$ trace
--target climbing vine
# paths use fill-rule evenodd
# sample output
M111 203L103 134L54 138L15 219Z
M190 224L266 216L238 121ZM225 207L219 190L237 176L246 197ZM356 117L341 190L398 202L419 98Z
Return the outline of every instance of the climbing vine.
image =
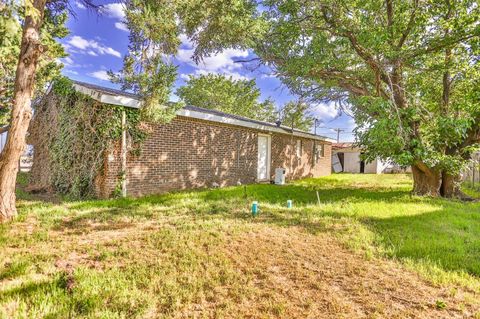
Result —
M76 92L71 81L65 78L60 78L53 85L51 93L47 95L36 109L35 119L31 129L33 137L35 151L39 157L43 156L45 160L39 160L33 165L47 165L44 170L39 170L47 173L49 178L43 182L59 193L66 194L76 198L83 198L92 196L94 191L96 178L101 173L107 153L120 141L122 132L122 112L126 111L127 125L127 134L131 152L139 152L141 144L147 136L147 132L142 126L140 112L135 109L101 103L81 93Z

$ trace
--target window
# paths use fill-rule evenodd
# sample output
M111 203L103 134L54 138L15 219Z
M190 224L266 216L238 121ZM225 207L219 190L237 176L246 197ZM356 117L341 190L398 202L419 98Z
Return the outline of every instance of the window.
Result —
M302 142L301 140L297 140L296 147L296 153L297 157L301 157L302 155Z
M319 147L319 155L322 159L325 155L324 152L324 144L319 144L318 149Z
M314 142L314 148L313 152L314 154L313 159L314 157L314 163L317 163L319 159L324 157L325 156L324 151L324 145L317 142Z

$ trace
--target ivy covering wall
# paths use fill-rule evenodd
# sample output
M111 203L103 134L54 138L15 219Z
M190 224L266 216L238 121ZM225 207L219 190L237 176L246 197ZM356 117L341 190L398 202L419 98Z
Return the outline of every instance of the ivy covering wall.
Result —
M32 188L50 190L76 198L93 197L96 179L101 173L107 153L121 140L122 128L122 111L126 111L127 125L127 134L131 147L130 152L139 152L141 143L145 139L147 134L145 130L141 129L140 112L136 109L100 103L85 95L75 91L72 82L65 78L60 78L54 83L51 91L36 105L34 118L30 131L29 143L34 146L34 163L32 168L31 181Z

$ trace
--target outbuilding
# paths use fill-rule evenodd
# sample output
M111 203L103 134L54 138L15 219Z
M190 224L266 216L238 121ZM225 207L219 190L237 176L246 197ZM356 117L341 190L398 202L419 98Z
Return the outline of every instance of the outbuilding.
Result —
M151 124L148 135L142 144L140 153L126 152L125 141L116 143L104 154L103 166L95 178L95 196L104 198L112 196L119 184L120 177L124 171L121 183L123 192L130 196L139 196L176 190L206 187L220 187L234 185L273 181L276 168L284 168L287 180L309 177L319 177L331 174L331 143L324 137L280 125L255 120L214 110L186 106L178 111L173 120L165 124ZM82 82L74 82L75 90L100 103L137 109L141 104L140 99L133 94ZM34 147L34 166L32 170L32 183L35 184L35 178L46 180L41 174L47 158L43 134L49 135L43 130L37 130L36 135L30 142ZM43 112L39 109L34 117L41 117Z
M358 173L373 174L411 172L410 168L403 168L391 161L383 161L378 158L370 162L366 162L361 158L362 148L350 142L344 142L342 143L332 143L332 170L337 173L343 172L348 173Z

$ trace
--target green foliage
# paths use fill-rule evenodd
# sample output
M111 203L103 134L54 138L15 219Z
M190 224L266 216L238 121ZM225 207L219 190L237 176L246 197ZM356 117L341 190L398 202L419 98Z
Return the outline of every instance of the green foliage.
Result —
M470 156L469 145L474 144L479 140L480 110L479 88L480 78L478 63L480 35L478 20L480 13L478 5L473 0L423 2L402 0L393 2L377 0L365 1L352 0L341 2L331 0L315 2L269 0L262 4L262 18L269 24L269 30L258 42L255 52L267 63L273 67L292 91L315 102L337 101L354 116L358 127L356 134L359 143L363 146L366 158L389 158L406 165L422 162L431 168L457 173Z
M158 123L167 122L174 118L178 109L182 107L182 103L170 103L169 99L171 88L176 78L176 73L177 67L170 63L164 61L163 56L159 56L151 57L141 72L136 72L134 55L145 53L132 52L124 58L124 67L120 74L109 73L114 83L121 84L122 90L129 90L138 94L142 100L142 105L140 112L144 120Z
M141 142L146 138L146 133L139 128L142 116L136 109L128 108L112 105L106 105L95 101L89 97L75 91L71 82L66 78L59 78L54 84L52 89L53 95L49 95L45 98L44 105L39 107L37 117L46 116L53 113L52 123L47 121L47 125L53 126L42 128L51 131L47 147L49 153L53 187L61 194L67 194L73 197L87 197L93 194L95 179L101 171L107 152L121 139L122 129L121 121L122 112L126 112L127 126L127 132L132 144L139 149ZM49 103L49 99L57 99L55 104ZM37 127L36 130L42 129Z
M268 99L262 102L259 101L261 92L256 86L255 80L233 80L232 77L216 74L208 74L206 75L201 75L197 77L191 76L185 86L178 88L176 94L188 105L200 107L208 109L216 109L228 113L268 122L274 122L278 117L273 102Z
M291 127L302 130L306 131L310 131L314 122L314 117L310 113L310 106L306 103L300 100L298 101L293 101L286 103L283 107L280 112L280 120L284 126Z
M16 1L9 0L4 4L0 4L0 116L0 127L8 122L13 95L13 89L22 33L21 23L18 18L25 16L25 10L29 10L29 12L35 14L31 1L26 1L25 6L23 6ZM48 5L45 14L44 21L41 30L41 43L45 48L45 52L41 55L39 59L35 81L35 90L34 97L38 97L45 93L45 89L50 81L60 75L62 65L56 61L60 58L67 56L61 44L57 42L57 39L66 37L69 32L65 26L68 15L64 10L56 11ZM55 9L59 9L58 4Z
M221 50L226 47L246 48L253 45L253 41L263 30L261 24L249 17L256 11L256 1L236 0L232 1L214 0L209 1L197 0L190 1L178 0L171 1L161 0L129 0L124 2L126 7L126 23L130 31L130 42L129 51L124 60L124 66L119 74L111 74L115 82L120 83L124 89L129 89L140 95L144 101L142 113L149 119L157 121L167 121L171 119L176 110L183 105L176 103L168 103L168 98L176 76L176 67L169 61L168 57L177 53L180 42L179 37L182 33L192 40L195 46L194 56L197 61L210 54Z

